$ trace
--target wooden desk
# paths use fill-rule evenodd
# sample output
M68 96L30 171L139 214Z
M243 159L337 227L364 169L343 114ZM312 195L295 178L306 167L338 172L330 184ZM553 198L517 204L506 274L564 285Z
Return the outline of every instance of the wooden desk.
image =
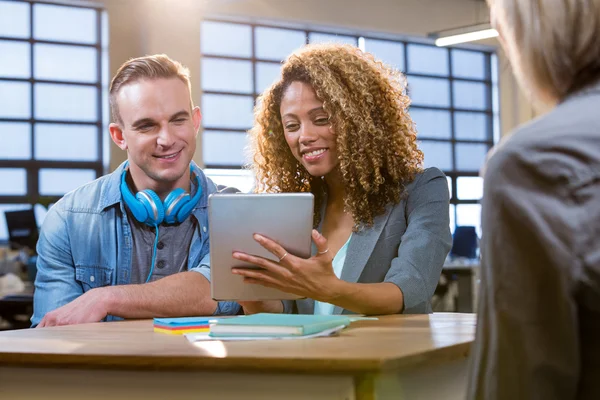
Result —
M129 321L4 332L0 332L0 398L13 400L26 399L184 399L346 399L445 399L464 399L467 357L474 336L475 314L443 314L381 317L378 321L356 321L338 337L291 341L209 342L189 343L184 337L152 333L152 321Z

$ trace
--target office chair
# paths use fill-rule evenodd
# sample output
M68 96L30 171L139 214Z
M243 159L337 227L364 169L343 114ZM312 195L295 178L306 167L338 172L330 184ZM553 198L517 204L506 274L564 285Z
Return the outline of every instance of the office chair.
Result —
M453 244L450 252L450 256L456 258L461 258L473 259L477 258L478 241L478 237L474 226L457 226L453 235Z
M38 228L35 215L33 208L30 209L4 212L9 236L9 240L11 249L16 250L23 248L28 248L34 252L38 237Z

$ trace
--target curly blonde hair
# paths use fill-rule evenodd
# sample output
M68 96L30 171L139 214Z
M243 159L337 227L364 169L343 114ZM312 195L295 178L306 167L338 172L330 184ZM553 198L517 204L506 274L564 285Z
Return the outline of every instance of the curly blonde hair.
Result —
M417 148L415 127L408 113L409 99L405 92L406 84L402 74L377 60L370 54L350 45L322 44L318 45L307 45L290 55L283 64L281 78L268 88L259 98L254 112L255 120L254 127L249 131L251 158L254 162L248 167L254 171L256 178L256 192L278 193L283 192L312 192L315 197L314 227L319 224L326 187L323 178L311 176L293 155L285 139L280 111L281 100L290 84L294 82L302 82L311 85L327 113L336 137L340 171L345 189L344 209L352 215L355 224L354 231L372 225L375 217L384 213L387 205L399 203L405 188L422 169L423 153Z

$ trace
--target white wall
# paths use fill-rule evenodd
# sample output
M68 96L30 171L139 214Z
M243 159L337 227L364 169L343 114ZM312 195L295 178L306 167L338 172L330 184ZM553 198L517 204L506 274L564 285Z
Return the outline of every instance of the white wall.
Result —
M120 65L129 58L156 53L166 53L190 68L193 87L193 98L196 103L200 103L200 23L203 17L225 17L257 22L273 21L286 22L308 27L334 27L351 32L376 32L384 34L424 37L430 32L486 21L488 17L485 2L477 0L101 0L109 13L110 35L110 76L114 74ZM530 119L534 114L530 105L520 94L507 62L499 51L501 133L505 134L519 124ZM125 157L125 153L112 144L110 168L114 169ZM201 163L200 139L194 160ZM491 40L484 43L497 47L497 41Z

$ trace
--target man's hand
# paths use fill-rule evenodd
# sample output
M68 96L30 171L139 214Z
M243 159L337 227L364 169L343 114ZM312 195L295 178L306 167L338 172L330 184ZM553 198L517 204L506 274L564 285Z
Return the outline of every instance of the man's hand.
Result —
M108 315L129 319L136 319L160 317L176 317L200 315L213 315L217 307L217 303L210 298L210 283L202 274L192 271L186 271L169 276L156 281L145 284L133 284L109 286L92 289L66 305L46 314L37 327L42 327L97 322L102 320ZM237 311L237 303L235 309L227 310L230 314ZM228 303L230 309L235 303Z
M107 316L108 312L108 302L110 298L110 287L98 288L90 290L71 302L51 312L47 313L37 326L38 328L86 323L99 322Z

